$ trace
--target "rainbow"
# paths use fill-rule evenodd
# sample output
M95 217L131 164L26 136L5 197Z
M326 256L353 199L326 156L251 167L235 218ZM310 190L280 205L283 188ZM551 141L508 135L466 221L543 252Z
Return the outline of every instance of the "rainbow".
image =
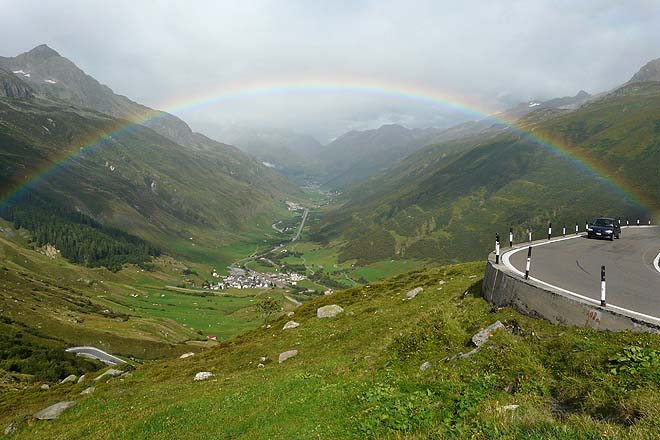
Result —
M289 96L293 94L317 94L330 93L370 95L414 101L460 113L475 119L489 120L496 124L504 124L521 138L537 143L548 151L561 157L579 169L602 181L628 200L644 210L652 210L646 196L590 158L578 154L560 140L518 124L476 102L442 90L403 83L360 78L325 78L315 77L268 81L260 81L225 84L216 89L159 105L162 111L149 109L127 120L118 120L115 124L86 138L78 140L70 145L57 157L52 158L49 164L36 169L2 196L0 206L10 204L19 199L22 193L36 187L39 183L80 157L100 148L149 122L163 117L168 113L179 115L188 111L212 104L257 98L265 96Z

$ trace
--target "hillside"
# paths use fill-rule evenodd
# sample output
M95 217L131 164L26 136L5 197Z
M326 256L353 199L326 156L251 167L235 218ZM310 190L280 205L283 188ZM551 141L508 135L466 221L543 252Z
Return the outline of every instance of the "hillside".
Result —
M523 236L527 227L543 232L550 221L557 225L583 223L585 219L604 214L647 218L652 214L609 187L603 177L597 178L527 137L516 134L501 126L473 135L427 147L412 155L390 170L348 190L340 201L340 206L330 211L316 231L316 240L333 243L341 249L340 260L356 260L361 264L393 257L429 258L441 261L456 261L479 258L491 247L495 231L505 234L512 225L517 237ZM657 121L660 116L660 82L648 82L627 85L574 111L541 110L529 114L518 123L526 131L545 134L568 146L570 152L606 171L606 179L624 183L627 188L637 188L646 195L645 203L655 215L660 205L660 182L657 165L660 160Z
M272 327L255 330L210 350L187 358L149 363L139 367L128 377L96 382L88 378L80 384L58 384L43 392L37 382L30 389L0 396L0 427L13 426L12 438L151 438L155 439L256 438L499 438L503 439L652 438L657 431L659 398L657 363L660 341L656 335L623 333L614 334L574 328L563 328L520 315L509 309L494 310L478 295L483 264L466 264L404 275L381 283L351 289L298 307L293 317L281 316L270 323ZM36 421L31 415L53 403L64 400L77 402L56 421ZM477 351L470 337L499 319L504 325ZM345 311L334 318L317 319L317 307L338 303ZM298 349L298 355L278 364L278 354L291 349ZM208 380L194 381L195 374L206 371L214 375ZM424 288L414 299L407 299L407 292L416 287ZM300 327L282 330L286 321L295 320ZM80 395L88 386L96 387L92 394Z

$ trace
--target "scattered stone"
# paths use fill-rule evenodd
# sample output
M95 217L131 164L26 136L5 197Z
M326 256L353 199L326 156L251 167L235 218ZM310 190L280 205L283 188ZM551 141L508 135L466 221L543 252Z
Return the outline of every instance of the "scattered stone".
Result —
M511 404L509 405L505 405L501 407L499 407L503 410L508 411L515 410L520 406L517 404Z
M283 326L283 330L286 329L291 329L299 327L301 325L297 322L293 321L289 321Z
M417 295L423 291L423 289L422 287L418 287L411 290L406 294L408 299L412 299L416 297Z
M287 317L291 317L295 315L295 312L293 311L291 311L287 313Z
M504 328L504 326L499 320L475 334L472 338L472 342L478 347L484 344L490 337L494 331Z
M75 382L79 379L78 378L77 376L72 374L72 375L67 376L66 378L61 381L61 384L63 384L71 382Z
M79 384L85 380L85 376L84 374L80 376L77 382Z
M9 435L15 432L16 430L14 422L12 422L5 428L4 433L4 435Z
M471 279L475 278L478 276L476 275L472 275L468 277Z
M88 387L79 394L84 395L92 394L95 390L95 387Z
M281 363L295 356L297 356L298 352L299 351L294 349L294 350L285 351L285 352L279 354L278 362Z
M263 368L266 366L262 363L260 363L256 366L259 368Z
M266 327L266 329L270 329L272 327L269 323Z
M214 374L210 372L199 372L195 375L194 380L196 381L200 381L208 379L214 376Z
M46 384L42 384L40 388L42 390L49 390L50 386L51 385Z
M420 370L423 371L425 371L430 368L432 364L431 363L430 361L426 361L420 366Z
M321 307L317 309L317 318L330 318L335 317L339 314L345 310L343 308L335 304L329 305Z
M115 369L111 368L94 379L96 381L98 381L105 377L109 376L112 377L117 376L122 374L122 371Z
M35 414L34 417L40 420L51 420L56 419L67 409L75 405L75 401L63 401L50 406Z
M190 352L182 354L182 355L178 358L183 359L193 356L194 356L195 353L191 352Z
M259 358L260 362L265 362L267 361L267 357L265 356L263 356Z
M440 284L441 286L445 284L447 282L443 280L440 280L439 282L439 286Z

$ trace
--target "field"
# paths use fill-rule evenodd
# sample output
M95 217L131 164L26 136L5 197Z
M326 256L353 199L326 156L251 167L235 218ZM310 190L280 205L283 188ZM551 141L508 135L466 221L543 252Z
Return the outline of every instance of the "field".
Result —
M56 385L45 393L35 387L0 398L0 427L14 422L16 438L115 438L119 439L290 438L458 438L539 439L656 438L660 419L660 336L649 334L596 332L588 329L560 327L504 309L495 310L479 296L483 263L471 263L416 272L323 297L297 308L294 317L274 318L269 329L256 329L201 353L189 358L152 362L138 367L131 378L95 384L96 393L83 397L78 393L90 384ZM61 399L78 402L57 421L29 423L29 415ZM470 336L499 319L506 328L495 332L481 350L462 357L474 348ZM316 308L328 304L340 304L345 311L335 318L317 319ZM296 348L299 354L283 363L277 363L278 353ZM192 377L202 370L215 374L209 381L195 382ZM418 286L425 289L412 300L406 300L406 292ZM282 330L283 324L291 318L302 324L296 329Z

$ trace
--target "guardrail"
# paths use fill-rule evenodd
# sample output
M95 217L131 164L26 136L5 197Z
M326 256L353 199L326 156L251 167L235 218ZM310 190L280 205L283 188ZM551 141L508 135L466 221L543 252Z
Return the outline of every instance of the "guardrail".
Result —
M495 251L488 256L486 271L482 286L482 296L492 304L499 307L509 306L527 315L546 319L553 323L563 325L573 325L613 331L630 330L660 332L660 319L607 303L606 298L605 267L601 267L601 277L595 283L601 282L601 299L597 300L560 288L533 277L532 248L584 236L586 232L581 232L577 223L575 233L566 236L566 227L562 227L562 236L552 237L552 227L549 223L547 239L515 243L511 227L509 238L510 247L502 249L498 242ZM509 263L509 259L513 254L527 250L526 269L524 273ZM645 222L638 220L634 224L641 226L645 223L651 224L650 220ZM630 221L626 220L626 225L622 225L623 230L630 226ZM531 238L531 234L528 230L527 238Z

